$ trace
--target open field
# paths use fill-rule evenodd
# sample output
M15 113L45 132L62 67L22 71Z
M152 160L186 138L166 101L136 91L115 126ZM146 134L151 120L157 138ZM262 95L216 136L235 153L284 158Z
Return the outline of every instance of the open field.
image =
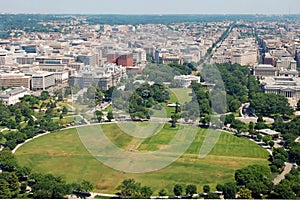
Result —
M27 143L16 152L16 156L19 164L30 167L36 172L51 173L65 177L69 181L78 181L86 179L94 183L97 191L105 193L113 193L117 192L116 188L125 178L133 178L144 185L151 186L155 195L160 189L165 188L171 196L173 187L175 183L188 184L196 184L200 193L203 185L208 184L214 189L217 183L224 183L233 180L235 170L251 164L268 164L267 158L269 154L264 149L254 143L243 138L239 138L226 133L222 133L218 142L209 155L202 159L198 159L198 153L207 132L203 129L199 129L197 136L192 144L185 153L177 161L166 167L158 171L140 174L133 174L120 172L110 168L102 164L93 157L89 153L83 145L75 129L70 129L43 136ZM116 124L100 125L105 132L107 137L119 147L125 149L133 148L139 151L151 151L156 150L167 144L176 135L176 130L170 130L167 125L158 133L151 137L144 140L133 137L123 133Z

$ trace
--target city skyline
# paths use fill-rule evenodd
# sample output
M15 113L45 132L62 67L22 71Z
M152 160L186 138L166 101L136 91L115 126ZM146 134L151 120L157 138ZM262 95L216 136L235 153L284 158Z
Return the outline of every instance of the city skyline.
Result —
M74 1L66 0L54 0L50 1L42 0L30 0L23 1L17 0L0 0L1 4L0 13L21 13L64 14L300 14L300 1L292 0L283 1L281 0L254 0L250 1L240 0L214 0L210 1L198 0L172 0L174 1L168 0L163 1L155 0L150 1L138 0L113 0L109 1L97 0L89 0L85 1L81 0Z

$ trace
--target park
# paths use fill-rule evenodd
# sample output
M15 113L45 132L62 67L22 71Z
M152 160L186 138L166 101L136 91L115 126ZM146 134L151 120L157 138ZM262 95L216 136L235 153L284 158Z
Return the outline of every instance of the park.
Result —
M79 182L86 179L95 185L95 191L105 193L109 193L113 194L118 192L117 187L124 179L133 178L144 185L152 187L155 195L162 187L170 194L172 194L173 187L176 183L185 184L194 184L198 187L198 191L202 190L203 185L209 185L212 189L219 183L225 183L234 180L234 171L252 164L256 164L268 166L268 152L256 144L244 138L240 138L228 133L222 132L218 141L210 153L206 157L199 159L198 154L208 129L198 128L195 139L183 155L170 165L160 170L146 173L129 173L118 171L104 165L90 154L82 143L76 129L72 128L51 133L35 139L25 144L18 149L15 154L19 165L29 167L38 173L49 173L63 177L69 182ZM95 125L93 126L101 126L107 137L110 140L117 146L125 150L133 150L136 152L151 152L165 147L172 139L176 134L176 129L172 129L169 124L165 124L159 132L152 136L146 139L139 139L126 134L120 129L116 123ZM179 128L186 128L181 124Z

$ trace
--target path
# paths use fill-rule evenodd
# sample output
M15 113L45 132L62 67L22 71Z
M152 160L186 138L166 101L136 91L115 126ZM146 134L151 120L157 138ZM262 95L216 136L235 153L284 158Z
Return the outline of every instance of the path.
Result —
M86 198L89 199L95 199L95 198L97 195L103 197L117 198L121 198L121 196L120 195L112 194L107 194L101 193L91 192L91 196Z
M273 181L274 184L276 185L280 183L284 178L285 180L285 175L289 173L291 170L293 166L293 164L288 162L286 162L285 165L285 170L280 174L276 177L275 178Z

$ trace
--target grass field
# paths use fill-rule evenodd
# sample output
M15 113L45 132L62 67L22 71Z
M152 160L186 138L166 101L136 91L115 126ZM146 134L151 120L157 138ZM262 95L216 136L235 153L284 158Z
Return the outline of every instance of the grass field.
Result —
M23 145L15 154L20 165L30 167L36 172L51 173L65 177L69 182L86 179L94 183L97 191L105 193L113 193L117 192L116 188L125 178L133 178L144 185L151 186L155 195L160 189L165 188L171 196L173 187L175 183L188 184L196 184L200 193L202 190L202 186L206 184L210 185L213 191L217 183L224 183L233 180L235 170L251 164L268 164L267 158L269 154L264 149L254 143L243 138L239 138L226 133L222 133L218 142L208 156L202 159L198 159L198 153L207 132L203 129L199 129L197 136L192 144L185 153L177 161L166 167L158 171L140 174L133 174L116 171L102 164L89 154L85 147L83 146L75 129L66 130L40 137ZM176 130L170 130L166 125L161 131L150 138L144 140L135 138L123 133L115 124L100 125L108 138L121 148L128 149L135 145L135 150L150 151L157 150L162 146L167 144L176 134Z

